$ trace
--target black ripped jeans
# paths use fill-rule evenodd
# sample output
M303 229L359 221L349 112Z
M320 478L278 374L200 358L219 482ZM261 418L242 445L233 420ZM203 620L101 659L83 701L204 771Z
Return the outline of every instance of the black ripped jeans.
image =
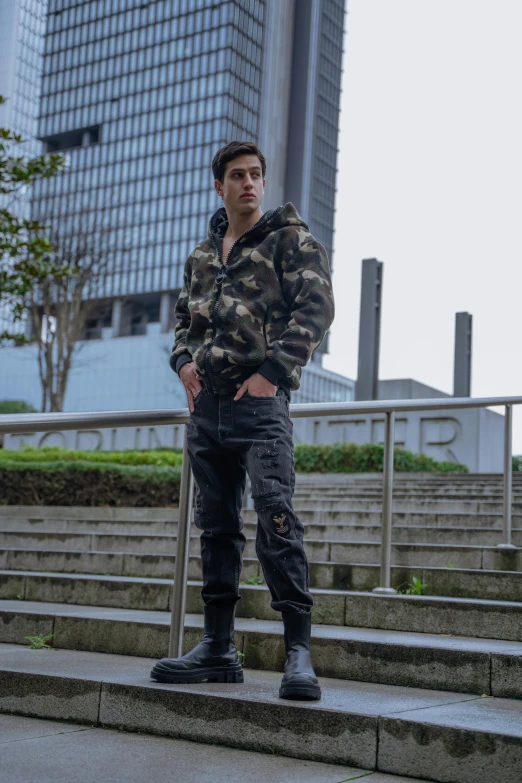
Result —
M293 439L288 397L281 388L274 397L255 397L246 392L240 400L234 402L233 395L220 396L209 393L204 387L196 396L188 427L188 450L196 485L195 525L201 529L201 550L203 577L202 597L205 604L225 605L235 604L239 599L239 584L245 540L241 510L247 471L250 478L254 505L258 518L256 541L256 552L272 597L271 607L277 611L294 612L310 612L313 602L309 589L308 563L303 545L303 525L293 510L292 499L295 481Z

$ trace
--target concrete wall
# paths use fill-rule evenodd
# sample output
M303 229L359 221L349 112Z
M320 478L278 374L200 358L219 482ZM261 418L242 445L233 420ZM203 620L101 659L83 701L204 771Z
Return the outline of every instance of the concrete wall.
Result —
M412 379L411 378L401 379L379 380L377 400L420 399L424 399L447 398L451 396L445 392Z

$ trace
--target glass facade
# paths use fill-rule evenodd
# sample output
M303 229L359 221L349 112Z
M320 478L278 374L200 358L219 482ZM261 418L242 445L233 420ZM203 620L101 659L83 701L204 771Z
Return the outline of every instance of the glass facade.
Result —
M311 361L303 371L300 388L292 393L292 402L298 404L317 402L337 402L350 401L354 399L354 382L341 375L325 369L317 361Z
M37 127L40 105L43 58L43 48L48 4L47 0L19 0L19 12L18 41L12 101L11 128L21 134L28 141L24 146L25 155L38 156L42 151L42 144L37 139Z
M10 31L10 46L4 46L0 63L0 92L7 101L2 107L2 115L0 125L22 135L25 142L21 145L13 145L12 150L13 154L28 157L37 157L42 153L42 143L37 138L43 64L44 37L47 15L48 0L4 0L0 4L0 26ZM19 218L29 218L31 210L30 192L23 186L13 195L0 197L0 205L5 206ZM13 323L10 309L4 305L0 305L0 332L7 330L13 333L25 332L26 326L24 320Z
M264 5L263 0L237 0L217 3L212 0L160 0L146 4L136 0L85 0L79 3L50 0L45 50L45 61L39 134L49 149L60 149L70 156L69 170L39 185L35 193L34 218L55 220L60 230L68 234L103 227L112 262L105 297L179 289L185 258L206 232L209 216L221 203L214 191L210 163L217 148L233 138L256 138L260 95Z
M175 291L180 287L184 260L206 232L208 216L221 204L213 190L210 163L217 148L231 139L244 138L258 141L267 9L274 0L150 0L49 0L39 132L48 150L61 150L70 157L69 170L37 186L33 206L35 219L52 221L66 234L102 229L110 256L110 272L104 294L109 297L158 291ZM313 94L313 131L296 168L308 168L304 197L293 199L315 234L332 256L339 105L345 0L313 0L310 42L315 67L304 88L299 85L302 74L294 74L294 102L303 103Z

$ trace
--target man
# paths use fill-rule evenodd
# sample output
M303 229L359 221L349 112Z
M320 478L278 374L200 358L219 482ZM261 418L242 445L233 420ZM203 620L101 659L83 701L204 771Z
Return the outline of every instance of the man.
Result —
M303 526L291 506L295 482L292 428L289 410L290 391L299 388L301 369L321 342L334 317L334 306L328 260L324 247L315 240L291 203L265 213L260 209L265 185L266 161L256 144L233 141L218 151L212 163L215 189L225 204L211 217L207 238L196 247L184 266L184 284L174 310L178 319L171 364L185 387L189 407L188 450L196 485L195 524L202 530L201 545L205 633L201 642L189 653L177 659L161 659L150 675L159 682L244 682L234 642L234 620L245 541L241 509L248 471L258 519L256 549L272 599L271 606L282 613L287 661L279 695L288 699L320 699L321 692L310 658L311 609L314 602L309 590L308 564L303 546Z

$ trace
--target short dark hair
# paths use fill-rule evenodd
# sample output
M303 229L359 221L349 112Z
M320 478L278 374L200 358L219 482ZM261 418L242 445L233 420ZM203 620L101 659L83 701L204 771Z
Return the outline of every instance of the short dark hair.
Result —
M215 179L223 182L225 172L226 164L232 160L242 155L256 155L259 159L261 163L262 173L264 179L266 172L266 160L257 145L251 142L232 141L218 151L214 157L212 163L212 171Z

